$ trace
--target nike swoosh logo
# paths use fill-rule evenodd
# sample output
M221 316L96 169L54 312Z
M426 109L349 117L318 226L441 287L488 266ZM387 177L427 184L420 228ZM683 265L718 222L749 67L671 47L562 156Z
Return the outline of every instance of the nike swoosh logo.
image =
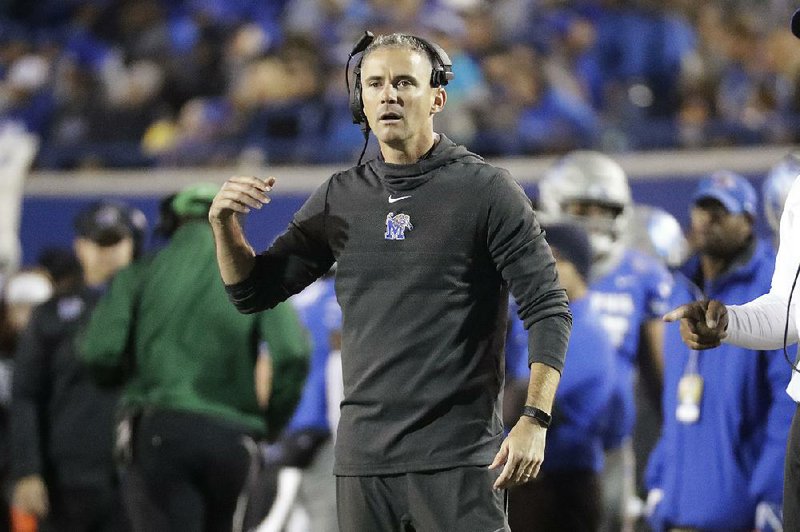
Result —
M401 200L406 199L411 197L411 195L402 196L400 197L394 198L390 195L388 199L388 202L391 204Z

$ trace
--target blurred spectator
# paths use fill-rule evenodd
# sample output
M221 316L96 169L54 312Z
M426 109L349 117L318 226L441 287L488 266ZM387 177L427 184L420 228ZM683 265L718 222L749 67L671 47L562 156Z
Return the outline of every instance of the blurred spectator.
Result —
M340 69L354 40L366 28L376 33L407 30L446 44L458 73L452 88L450 111L442 116L445 131L471 148L498 155L562 152L579 147L610 150L638 150L797 141L800 137L799 51L786 27L792 7L782 0L754 3L730 0L692 1L615 0L568 2L554 0L296 0L215 2L211 0L124 0L75 2L46 1L28 9L13 1L0 14L0 114L22 120L46 142L36 165L44 168L173 166L253 162L322 163L349 160L351 141L337 110L348 105L346 94L326 90L328 73ZM502 128L521 105L502 106L497 121L476 116L472 103L487 98L486 81L497 84L493 57L510 47L528 47L538 55L532 80L505 78L511 83L541 87L525 107L527 127ZM152 137L169 136L188 102L211 101L234 111L221 134L202 144L214 153L196 147L172 153L150 147ZM554 142L547 142L549 128L556 128ZM343 144L328 140L344 134Z
M274 164L298 162L312 159L317 148L322 118L324 112L320 98L323 89L322 72L318 55L311 42L301 38L293 38L286 41L276 53L250 65L236 82L232 96L238 114L243 117L242 132L246 148L261 150L264 160Z
M283 24L287 34L304 37L314 42L317 49L325 62L336 64L344 61L351 48L355 37L366 28L358 27L349 15L354 8L361 3L357 0L288 0L284 15Z
M573 330L561 379L553 407L553 421L548 433L547 448L548 456L537 479L509 490L509 523L514 532L535 531L540 532L595 531L599 529L603 510L601 474L603 467L603 433L606 428L606 420L613 416L610 407L615 385L616 362L614 350L600 322L601 316L592 308L588 283L592 260L592 253L586 231L576 224L561 223L544 226L547 241L553 251L560 282L567 292L573 317ZM521 320L512 314L506 352L506 381L503 412L506 427L512 426L521 413L527 391L530 370L527 363L527 340Z
M680 225L676 218L662 208L643 204L633 204L629 229L625 239L631 247L658 259L669 269L674 269L680 266L686 259L689 253L688 242Z
M0 118L0 290L6 276L18 269L22 253L19 230L25 182L39 146L38 137L26 131L24 124L13 121L5 121Z
M54 109L54 103L50 81L51 65L45 57L37 54L27 54L18 58L11 64L4 81L0 87L0 112L7 118L21 122L25 125L29 132L34 133L41 137L46 134Z
M54 293L58 295L69 292L75 289L82 283L83 273L81 264L74 251L68 248L56 247L51 247L43 250L38 257L37 261L47 272L52 280Z
M595 54L591 53L597 41L597 29L593 20L587 17L563 11L550 19L555 30L544 59L544 66L547 77L552 85L572 98L585 102L598 109L602 104L602 73Z
M800 174L800 153L792 151L771 167L762 185L763 212L772 233L774 248L776 252L779 246L780 228L780 220L791 186Z
M327 404L331 389L341 388L341 380L337 383L327 382L327 369L334 359L332 353L340 349L341 325L341 310L335 296L333 274L336 269L332 270L290 299L304 325L310 331L313 347L309 372L299 404L278 441L265 447L263 452L268 473L277 474L277 496L257 530L264 531L283 529L285 521L302 516L306 521L306 530L317 532L335 532L339 530L336 511L335 479L333 475L335 423L333 429L328 413L331 409L339 410L339 403ZM286 469L292 469L301 475L299 482L288 482ZM293 488L294 497L285 496L288 486Z
M74 353L76 338L105 285L117 271L133 260L137 233L143 232L132 209L115 202L97 202L81 210L75 220L75 252L82 266L83 282L72 290L57 295L36 309L19 343L15 356L15 371L12 396L11 453L14 487L12 505L23 512L37 516L42 530L104 531L125 530L126 522L121 511L114 466L111 455L114 411L117 399L116 390L98 388Z
M664 386L662 435L649 461L647 470L648 504L651 523L656 531L684 528L692 530L780 530L784 458L788 432L796 405L784 391L789 380L781 350L759 351L728 344L712 351L691 350L681 341L677 322L666 327L664 339ZM681 268L670 303L672 308L695 299L717 299L736 305L769 291L775 256L770 245L754 237L753 226L757 211L756 192L744 177L728 172L718 172L700 182L691 196L691 229L697 252Z
M617 381L611 406L613 414L608 417L609 425L604 433L606 465L603 480L605 510L603 530L629 530L637 515L629 510L638 500L635 496L635 461L633 437L636 416L634 384L639 381L656 408L660 411L663 371L662 337L663 325L661 317L667 308L673 278L660 261L631 247L627 237L631 222L632 198L627 176L617 162L602 153L590 151L575 151L558 160L539 183L540 201L543 215L576 222L588 230L592 251L592 269L589 286L591 306L600 316L600 322L614 347L617 361Z
M10 517L8 504L11 499L10 472L10 411L12 390L14 355L18 339L30 320L33 308L49 299L53 291L50 279L44 272L37 270L23 270L10 275L0 295L0 531L7 531Z
M791 86L795 80L785 80L777 62L777 53L770 50L769 33L762 26L761 21L752 16L741 15L733 18L727 28L728 60L722 70L717 95L717 107L728 132L731 144L777 143L791 141L791 120L795 120L791 113L791 101L797 89Z
M530 47L518 45L495 51L484 59L484 68L489 86L489 96L484 101L479 113L479 129L474 142L480 146L479 150L490 155L549 153L591 146L599 133L597 119L591 107L549 83L544 74L540 56ZM514 135L509 138L508 131L513 131Z
M254 439L266 437L268 429L278 434L294 410L307 369L308 342L292 308L286 304L262 313L244 317L229 305L220 279L207 212L218 186L201 184L184 188L168 203L174 214L172 227L163 230L171 239L159 252L121 271L100 301L81 340L82 358L99 382L124 384L118 415L116 453L123 470L123 496L134 530L150 532L174 530L204 532L231 530L235 512L256 456ZM255 366L258 353L266 351L270 361L270 394L266 411L258 404L255 388Z
M488 88L479 62L463 48L463 42L466 31L464 21L452 12L441 9L430 15L424 22L425 35L422 36L436 43L446 50L452 62L453 71L459 73L447 84L447 108L437 116L437 128L458 144L473 145L477 132L475 112L480 104L488 95Z
M175 122L165 118L158 120L149 126L142 139L142 148L145 153L155 158L160 166L181 166L202 165L211 166L229 164L237 158L239 148L229 138L233 124L233 112L228 102L221 98L195 98L186 102L182 107Z

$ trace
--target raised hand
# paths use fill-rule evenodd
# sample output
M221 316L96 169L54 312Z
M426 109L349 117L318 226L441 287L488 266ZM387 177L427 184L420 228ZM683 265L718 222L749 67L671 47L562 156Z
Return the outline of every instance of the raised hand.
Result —
M251 176L234 176L227 180L216 195L209 210L209 220L212 224L217 223L223 223L232 216L236 214L247 214L253 209L259 209L265 204L270 202L270 197L266 194L273 189L276 179L270 176L265 180Z
M264 180L251 176L234 176L227 180L215 196L210 207L208 218L214 234L218 264L223 282L229 285L238 283L247 278L254 267L256 253L247 241L238 219L240 215L249 213L253 209L259 209L270 201L269 193L277 180L273 176Z

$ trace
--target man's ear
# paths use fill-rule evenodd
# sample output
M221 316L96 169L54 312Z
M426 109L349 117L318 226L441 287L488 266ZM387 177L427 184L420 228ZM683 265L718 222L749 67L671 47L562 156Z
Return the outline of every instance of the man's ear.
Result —
M431 107L431 114L435 114L441 112L445 105L447 98L447 94L444 88L438 87L435 94L433 103Z

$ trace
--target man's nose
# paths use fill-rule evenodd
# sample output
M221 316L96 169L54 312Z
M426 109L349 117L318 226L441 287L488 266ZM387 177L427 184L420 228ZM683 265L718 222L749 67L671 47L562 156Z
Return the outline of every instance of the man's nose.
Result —
M386 83L383 87L380 95L381 97L381 103L387 103L396 101L397 97L397 91L395 86L391 83Z
M691 221L693 226L698 229L704 229L711 225L711 224L714 219L710 212L700 209L696 209L691 212Z

